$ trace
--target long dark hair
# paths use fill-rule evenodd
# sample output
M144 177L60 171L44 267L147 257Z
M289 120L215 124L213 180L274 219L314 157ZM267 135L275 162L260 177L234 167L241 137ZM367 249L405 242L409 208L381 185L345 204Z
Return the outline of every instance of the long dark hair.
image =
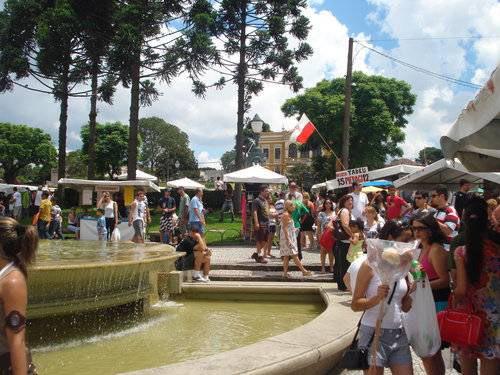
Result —
M337 207L338 211L339 211L343 208L345 208L345 203L350 199L352 199L352 196L348 194L346 194L339 199Z
M387 221L381 229L379 233L378 238L384 240L388 240L390 236L393 240L395 240L403 233L403 229L401 225L396 221L394 220L389 220L391 221Z
M477 196L473 196L468 201L464 209L463 218L463 223L465 230L465 244L467 253L467 257L465 267L468 280L471 284L477 283L479 280L484 256L483 253L483 244L484 238L488 230L488 223L487 204L485 200Z
M38 236L37 231L34 226L27 226L19 224L16 220L8 217L2 217L0 220L0 249L4 257L14 262L14 263L26 277L27 275L27 266L33 261L38 244Z
M433 214L421 214L415 216L411 221L411 225L415 220L422 224L430 231L429 242L431 244L437 243L438 244L443 245L446 240L445 236L441 230L438 223Z

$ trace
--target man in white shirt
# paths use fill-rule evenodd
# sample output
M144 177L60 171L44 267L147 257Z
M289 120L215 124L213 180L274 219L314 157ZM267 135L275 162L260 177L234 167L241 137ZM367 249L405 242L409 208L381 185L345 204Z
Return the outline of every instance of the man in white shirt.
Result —
M40 205L42 198L42 194L43 190L42 186L38 186L38 189L36 193L34 202L35 210L35 214L38 213Z
M352 214L355 219L364 219L364 211L365 207L369 204L369 201L367 195L361 191L362 187L360 183L355 180L352 185L353 187L353 192L349 194L353 197L353 205Z
M290 182L289 188L289 192L287 196L287 199L292 200L299 200L301 203L303 199L303 195L300 192L296 183L294 182Z
M11 201L12 205L13 203L13 208L12 217L17 220L21 219L22 207L22 200L20 192L19 192L17 187L14 187L13 190L14 192Z

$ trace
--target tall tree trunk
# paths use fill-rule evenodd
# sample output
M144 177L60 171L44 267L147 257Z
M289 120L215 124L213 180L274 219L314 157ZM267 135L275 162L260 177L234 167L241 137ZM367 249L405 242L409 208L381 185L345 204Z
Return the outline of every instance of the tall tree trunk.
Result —
M99 64L98 60L94 60L92 65L91 88L92 92L90 100L89 125L89 133L88 156L88 169L87 178L91 180L95 179L95 168L96 156L95 152L96 134L97 103L98 86L98 82Z
M243 135L245 106L245 80L247 72L246 55L246 28L247 6L247 2L242 0L240 10L241 14L240 37L240 51L238 69L238 76L237 80L238 90L237 128L236 143L235 167L237 171L243 168ZM241 184L236 184L235 188L236 206L236 211L240 213L241 205Z
M58 161L58 178L60 179L65 177L66 173L66 143L67 129L68 107L68 101L69 95L68 91L69 71L69 64L64 66L61 81L62 85L62 91L60 94L60 98L61 102L60 106L59 129L59 138Z
M16 167L9 168L4 166L4 176L3 174L4 179L7 184L15 184L18 182L17 179L17 173L19 172L20 168L16 168Z
M130 112L129 127L128 159L127 168L128 180L136 180L137 159L138 143L139 109L140 73L140 55L131 68L132 75Z

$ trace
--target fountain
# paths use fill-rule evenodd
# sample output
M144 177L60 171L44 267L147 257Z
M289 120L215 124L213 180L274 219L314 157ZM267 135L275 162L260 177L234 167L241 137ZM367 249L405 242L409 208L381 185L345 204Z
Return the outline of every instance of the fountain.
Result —
M180 256L171 246L155 244L111 243L93 241L41 241L36 262L29 270L28 288L29 292L28 317L32 319L57 315L69 314L121 305L141 300L148 299L146 306L158 299L157 282L158 272L168 272L174 270L174 262Z

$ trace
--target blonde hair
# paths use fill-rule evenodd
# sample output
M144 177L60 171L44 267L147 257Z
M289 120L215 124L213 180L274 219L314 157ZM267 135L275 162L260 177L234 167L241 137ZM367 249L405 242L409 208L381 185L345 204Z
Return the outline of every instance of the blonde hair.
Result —
M486 202L489 209L494 210L498 205L498 203L496 199L492 198L490 200L489 198Z
M375 208L371 206L367 206L365 209L365 213L367 214L369 213L375 215L375 218L377 218L378 214L376 209Z
M303 199L308 199L309 201L310 197L310 194L308 192L304 192L303 195Z

